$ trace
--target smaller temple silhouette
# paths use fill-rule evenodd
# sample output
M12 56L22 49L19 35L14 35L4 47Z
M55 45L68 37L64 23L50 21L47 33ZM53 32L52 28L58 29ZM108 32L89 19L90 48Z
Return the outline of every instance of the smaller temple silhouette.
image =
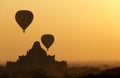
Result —
M28 52L27 50L27 54L22 56L19 56L19 59L15 62L8 61L7 64L7 70L11 72L24 71L29 71L41 69L47 72L55 75L62 74L67 70L67 63L68 62L64 61L59 62L55 60L55 55L51 56L52 55L47 55L46 51L43 49L42 48L40 45L40 43L41 42L37 41L33 44L33 46Z

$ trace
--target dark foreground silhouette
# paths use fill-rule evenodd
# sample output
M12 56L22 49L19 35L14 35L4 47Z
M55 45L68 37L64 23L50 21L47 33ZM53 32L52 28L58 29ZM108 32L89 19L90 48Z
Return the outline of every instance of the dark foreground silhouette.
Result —
M40 43L41 42L36 41L33 45L33 46L28 52L27 50L27 54L22 56L19 56L19 59L15 62L8 61L6 66L0 66L0 78L120 78L120 67L112 68L114 69L109 69L102 71L100 69L92 67L86 67L78 68L74 67L68 68L67 62L66 61L62 61L60 62L55 60L55 55L51 56L52 55L47 55L46 51L45 50L41 48Z
M3 78L55 78L53 77L57 78L61 78L66 71L67 69L67 62L65 61L60 61L60 62L55 60L55 55L51 56L52 55L47 55L46 51L45 50L41 48L40 43L41 42L37 41L33 44L33 47L29 50L25 56L23 55L24 56L19 56L19 59L15 62L8 61L6 67L1 67L0 73L0 77Z

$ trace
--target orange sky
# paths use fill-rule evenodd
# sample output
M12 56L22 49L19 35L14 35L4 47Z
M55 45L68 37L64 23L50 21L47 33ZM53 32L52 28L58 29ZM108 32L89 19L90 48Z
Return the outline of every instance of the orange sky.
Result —
M52 55L54 54L56 55L56 59L60 60L75 61L89 61L106 60L110 60L114 61L116 60L120 60L120 0L1 0L0 3L0 34L0 62L4 62L8 60L12 60L14 61L17 59L19 55L25 55L27 50L31 48L34 41L38 40L40 41L41 36L44 34L49 33L54 35L55 36L55 40L54 44L50 47L50 51L47 53ZM34 15L34 19L32 23L26 31L26 33L22 33L22 30L18 25L15 20L15 13L19 10L28 10L32 11ZM44 49L46 48L42 45Z

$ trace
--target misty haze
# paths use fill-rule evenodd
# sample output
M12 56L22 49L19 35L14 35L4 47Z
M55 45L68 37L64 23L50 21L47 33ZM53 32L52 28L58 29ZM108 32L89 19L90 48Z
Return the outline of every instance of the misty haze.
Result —
M13 0L15 1L7 0L1 0L0 3L0 33L0 78L120 78L120 0L100 0L102 1L96 0L56 0Z

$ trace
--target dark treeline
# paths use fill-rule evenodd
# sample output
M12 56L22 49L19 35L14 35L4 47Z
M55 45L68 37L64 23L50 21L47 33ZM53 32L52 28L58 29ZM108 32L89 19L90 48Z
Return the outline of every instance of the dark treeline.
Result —
M40 69L29 71L19 71L12 73L6 71L5 68L6 67L0 67L0 78L120 78L120 67L116 67L116 68L109 69L102 71L101 71L96 68L86 68L88 67L84 68L86 67L80 68L68 68L66 72L61 76L58 76L60 77L54 75L49 72L47 72L44 70Z

